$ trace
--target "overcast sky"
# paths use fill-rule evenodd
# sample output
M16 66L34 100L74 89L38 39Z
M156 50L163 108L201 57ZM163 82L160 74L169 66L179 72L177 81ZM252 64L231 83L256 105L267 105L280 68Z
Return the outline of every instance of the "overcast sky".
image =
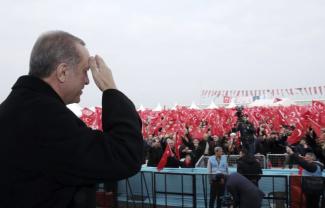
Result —
M6 1L0 0L0 23L1 27L0 40L1 85L0 92L0 101L4 100L18 77L27 73L30 51L37 37L43 32L49 30L65 30L83 39L91 53L101 55L112 69L118 88L131 98L138 105L142 104L146 107L155 107L158 102L169 106L176 102L180 104L188 105L193 101L199 102L202 89L248 89L289 88L325 85L325 0L319 0L235 0L125 0L79 1L58 0ZM80 105L85 106L101 105L101 94L92 82L85 90Z

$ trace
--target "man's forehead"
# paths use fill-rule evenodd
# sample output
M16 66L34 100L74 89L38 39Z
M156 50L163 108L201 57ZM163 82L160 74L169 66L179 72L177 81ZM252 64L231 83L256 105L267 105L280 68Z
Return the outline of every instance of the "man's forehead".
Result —
M77 47L79 51L80 59L80 63L83 69L84 68L89 68L90 64L89 65L90 55L87 49L87 48L79 44L78 43Z
M87 62L90 56L88 49L84 46L80 44L77 44L76 47L78 51L80 56L83 58L87 59Z

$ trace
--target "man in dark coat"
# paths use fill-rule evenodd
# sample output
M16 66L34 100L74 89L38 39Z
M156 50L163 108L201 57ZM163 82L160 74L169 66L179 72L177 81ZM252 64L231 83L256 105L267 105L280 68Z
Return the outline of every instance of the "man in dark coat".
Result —
M199 144L199 140L198 139L194 139L193 142L193 146L194 144L192 151L192 159L194 164L196 164L203 154L203 150L201 148Z
M252 155L256 154L255 153L255 131L256 131L253 124L247 120L247 115L242 116L244 117L238 118L237 122L237 126L235 130L235 131L239 131L241 136L241 141L243 148L247 149L248 153Z
M95 191L94 187L97 182L114 181L135 175L140 170L143 157L143 141L141 133L141 122L132 102L121 92L117 90L110 70L99 56L90 57L84 42L80 39L68 33L60 31L47 32L39 37L34 46L31 54L29 75L20 77L14 85L10 94L0 106L0 123L1 129L0 152L0 162L1 166L0 177L0 207L9 208L59 208L94 207ZM82 90L89 82L87 73L90 67L96 85L102 92L102 131L90 129L66 107L67 104L79 102Z
M249 180L245 177L238 173L232 173L229 175L225 176L226 178L226 190L232 195L236 205L239 205L240 208L259 208L261 207L261 203L264 196L264 193L259 189Z
M147 166L152 167L156 167L158 164L163 154L163 150L159 141L160 140L154 140L149 149L148 156L148 161Z
M259 162L255 157L255 156L248 154L247 150L246 149L242 149L240 152L240 156L241 156L237 161L237 172L243 175L258 187L258 182L260 179L262 174L263 174L261 166Z

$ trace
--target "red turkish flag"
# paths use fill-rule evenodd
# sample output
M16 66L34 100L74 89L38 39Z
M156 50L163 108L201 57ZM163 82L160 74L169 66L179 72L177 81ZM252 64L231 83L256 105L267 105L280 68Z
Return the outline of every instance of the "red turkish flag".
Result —
M95 129L97 128L96 121L96 113L91 110L87 108L85 108L82 110L82 114L80 118L82 120L83 120L86 125L91 128Z
M325 103L324 103L320 101L313 100L312 103L312 109L311 111L313 115L313 117L312 119L317 122L317 123L323 127L325 126Z
M168 157L172 157L173 155L173 153L169 145L170 144L167 144L163 155L160 161L157 166L157 170L160 171L166 166Z
M296 128L288 138L287 141L290 145L295 144L299 142L302 136L302 130L298 128Z
M179 132L177 132L176 135L176 139L175 146L176 156L179 161L180 159L180 148L182 144L182 139L180 138L181 136Z
M276 114L274 114L273 120L272 125L273 123L273 129L276 131L280 131L281 127L281 120L280 115Z
M250 120L256 128L257 125L258 127L259 125L258 119L254 116L254 112L255 113L259 114L253 110L255 109L251 110L249 110L245 113L248 115L249 122Z
M102 108L98 107L95 107L96 118L97 128L97 129L102 131Z
M325 127L325 111L322 112L318 115L320 115L319 124L323 127Z
M325 109L325 104L323 102L315 100L313 100L312 103L312 107L316 110L320 111L324 111Z
M223 99L224 103L230 103L231 102L231 98L228 96L224 96L224 101Z

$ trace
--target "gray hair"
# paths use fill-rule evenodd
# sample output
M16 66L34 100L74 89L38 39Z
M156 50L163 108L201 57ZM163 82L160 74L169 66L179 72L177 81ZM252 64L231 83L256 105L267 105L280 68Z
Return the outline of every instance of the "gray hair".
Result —
M49 76L55 69L59 64L63 63L67 63L71 67L76 66L80 61L80 56L76 46L78 44L85 46L85 44L83 40L68 33L63 31L51 31L43 34L38 38L33 47L31 54L29 68L29 74L40 78L44 78Z
M224 149L221 148L223 147L218 146L214 148L214 152L216 152Z
M314 162L316 159L316 155L315 154L311 152L308 152L304 155L307 156L307 155L311 157Z

